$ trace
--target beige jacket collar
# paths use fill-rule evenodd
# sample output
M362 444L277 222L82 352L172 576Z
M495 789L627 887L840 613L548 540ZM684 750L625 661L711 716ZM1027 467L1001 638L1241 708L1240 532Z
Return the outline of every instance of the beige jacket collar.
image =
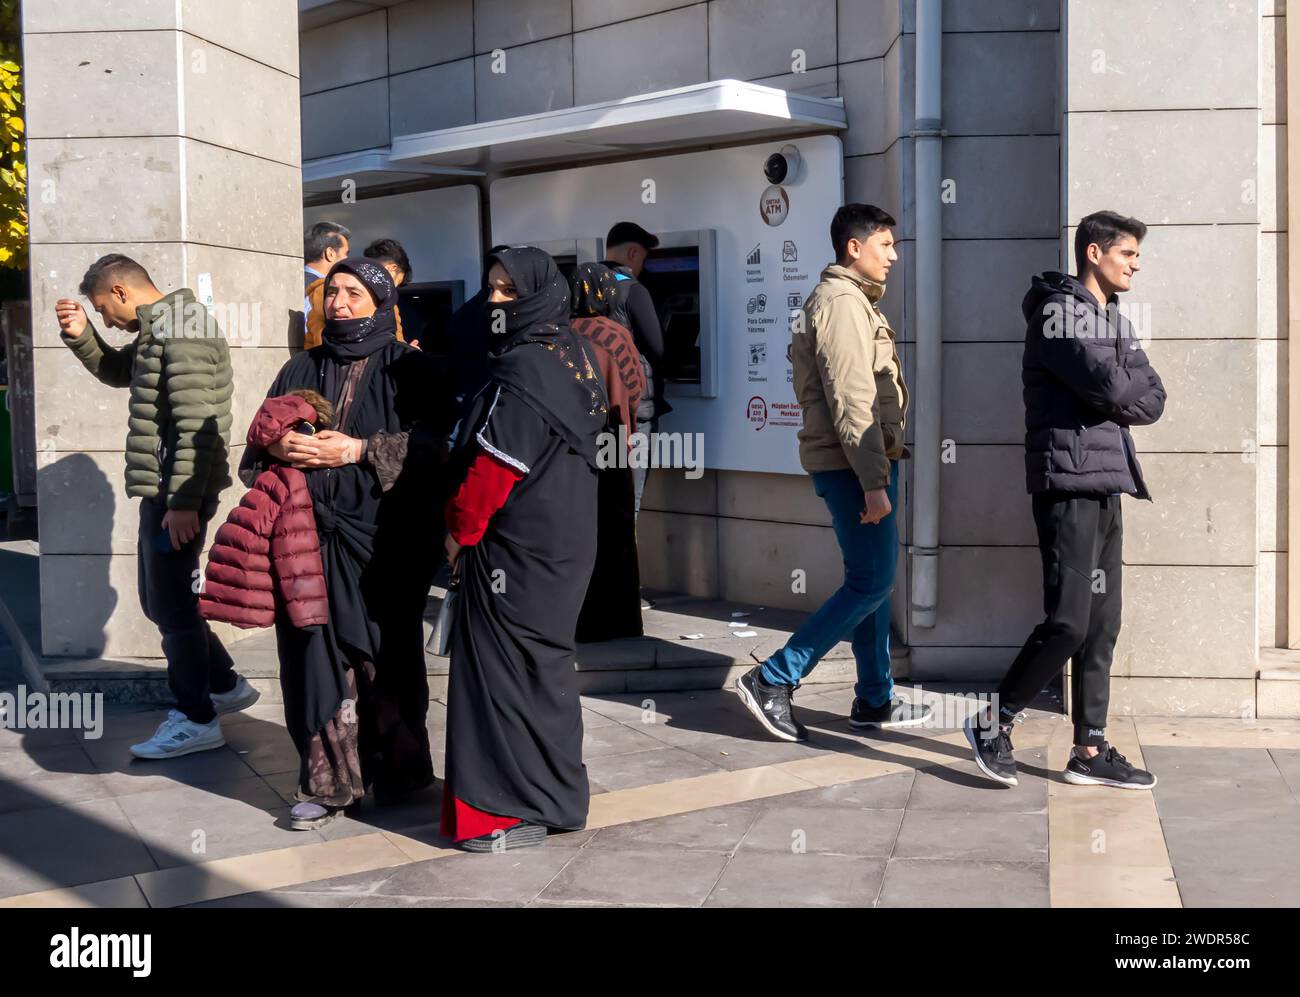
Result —
M873 305L877 304L882 298L886 289L886 284L872 280L858 274L850 269L837 264L829 264L821 273L821 280L834 279L849 281L859 288Z

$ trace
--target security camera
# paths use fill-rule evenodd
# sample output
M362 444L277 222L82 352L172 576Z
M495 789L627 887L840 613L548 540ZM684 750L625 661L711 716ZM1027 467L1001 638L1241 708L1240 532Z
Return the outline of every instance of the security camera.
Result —
M786 145L780 151L767 157L764 164L764 174L770 184L794 183L798 178L801 165L801 156L797 148L792 145Z

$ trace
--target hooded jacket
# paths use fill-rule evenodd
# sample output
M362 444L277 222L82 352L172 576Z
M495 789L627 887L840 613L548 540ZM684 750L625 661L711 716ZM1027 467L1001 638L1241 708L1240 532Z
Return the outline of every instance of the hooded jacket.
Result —
M791 352L795 392L803 412L803 426L799 434L800 463L808 473L852 468L865 492L888 487L891 461L908 455L903 441L908 395L902 375L893 332L878 306L886 287L835 263L823 269L820 280L803 307L803 331L793 331Z
M302 628L329 623L328 601L315 517L305 475L297 469L277 463L260 474L216 534L207 565L204 589L200 596L200 613L206 619L227 622L241 628L270 627L281 614L295 627ZM265 449L302 421L315 422L316 412L302 397L286 395L266 399L255 416L247 436L249 445Z
M1104 308L1075 277L1055 271L1035 276L1021 306L1027 323L1022 375L1026 420L1025 457L1028 492L1056 491L1098 495L1124 493L1151 499L1128 427L1155 423L1162 415L1167 394L1127 318L1119 313L1114 299Z

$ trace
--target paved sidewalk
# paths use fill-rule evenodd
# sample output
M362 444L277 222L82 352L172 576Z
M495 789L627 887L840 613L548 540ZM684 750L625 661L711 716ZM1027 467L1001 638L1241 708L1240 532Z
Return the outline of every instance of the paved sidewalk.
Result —
M656 605L643 613L644 636L577 645L576 662L578 687L582 693L602 694L671 689L728 689L734 679L781 647L806 617L800 612L666 592L650 592ZM14 642L30 686L57 692L100 692L111 702L165 706L170 704L165 659L125 657L107 653L76 658L46 656L42 653L38 545L30 540L0 541L0 632ZM279 702L278 659L273 630L244 631L218 624L216 628L234 657L239 670L263 695L265 703ZM830 650L807 684L826 685L853 681L855 670L850 643L842 641ZM426 667L433 696L446 691L450 660L426 652ZM446 590L434 585L427 600L425 619L426 637L431 634ZM895 672L905 674L907 649L896 648Z
M444 906L448 905L881 906L1300 905L1300 721L1121 720L1111 729L1118 746L1136 760L1144 757L1161 779L1154 794L1070 787L1058 778L1069 743L1069 725L1057 714L1035 713L1016 735L1022 785L1010 791L979 778L957 730L859 736L846 726L850 688L833 685L796 698L814 739L808 746L773 742L758 731L730 692L584 696L587 762L594 795L589 830L552 837L543 848L492 855L465 855L436 836L437 789L393 809L366 808L318 832L293 832L284 827L297 764L276 705L260 705L225 722L226 748L164 763L131 761L125 747L154 729L163 712L110 706L102 739L89 742L72 731L0 731L0 898L0 905ZM0 692L22 682L11 646L0 644ZM429 715L440 770L445 707L435 701Z

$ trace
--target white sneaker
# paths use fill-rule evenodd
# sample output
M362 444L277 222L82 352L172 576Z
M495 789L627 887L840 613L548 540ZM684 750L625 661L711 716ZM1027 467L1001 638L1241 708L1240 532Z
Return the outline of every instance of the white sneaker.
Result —
M129 747L130 752L136 757L146 759L164 759L217 748L225 744L219 720L214 718L210 724L197 724L178 711L171 711L168 717L149 740Z
M160 724L156 730L154 736L158 735L166 728L180 721L187 719L184 713L174 708L168 710L166 717Z
M260 698L260 692L256 689L242 676L238 676L236 685L228 693L211 693L210 698L218 716L241 711L254 705Z

